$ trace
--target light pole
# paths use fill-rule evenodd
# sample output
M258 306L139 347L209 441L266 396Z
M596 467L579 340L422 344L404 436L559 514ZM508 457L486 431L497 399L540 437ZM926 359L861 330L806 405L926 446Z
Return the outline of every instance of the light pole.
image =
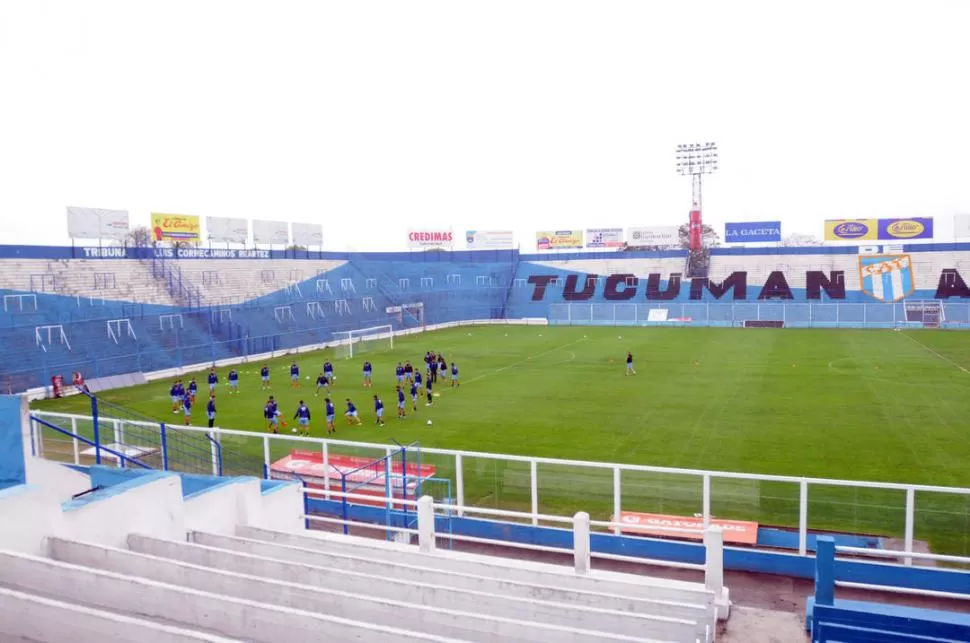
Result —
M681 144L677 146L676 157L676 167L678 174L692 177L692 202L696 211L701 211L702 201L702 175L714 173L718 167L718 152L716 143L712 142L702 143Z

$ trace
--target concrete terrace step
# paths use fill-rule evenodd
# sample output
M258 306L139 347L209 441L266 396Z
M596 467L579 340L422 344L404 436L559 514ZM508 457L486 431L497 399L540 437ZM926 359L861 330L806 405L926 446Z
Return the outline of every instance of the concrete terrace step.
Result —
M385 566L383 574L333 568L324 561L313 560L314 551L294 549L282 555L292 554L286 558L231 551L225 549L149 538L133 535L129 539L129 548L136 551L215 568L327 588L335 588L367 596L415 603L462 611L498 610L503 616L571 626L587 626L589 618L609 617L612 621L605 627L611 631L625 632L627 627L669 627L681 630L685 622L691 624L691 632L699 634L702 641L709 629L694 620L665 617L658 618L630 609L623 611L610 609L601 604L614 601L619 597L564 591L521 583L498 583L469 575L425 574L419 581L403 570ZM629 607L635 608L645 604L633 598ZM639 636L650 636L650 630L636 630Z
M481 603L477 611L456 611L412 601L394 601L351 592L342 584L322 587L254 575L173 561L168 559L117 549L53 538L51 542L51 555L58 560L179 585L203 591L317 613L336 615L357 621L392 627L405 622L408 629L471 641L598 641L639 640L607 633L538 622L525 610L519 610L525 618L516 620ZM678 623L680 630L671 629L665 640L694 640L685 624ZM605 624L612 626L611 613L590 614L587 623L606 619ZM641 632L651 624L643 619L636 631Z
M312 641L329 642L335 640L386 641L435 641L441 643L460 640L360 622L206 592L18 553L0 551L0 585L24 592L42 594L47 597L96 609L120 612L141 618L173 620L187 627L235 638L263 643L275 643L279 641Z
M142 643L233 643L237 640L123 615L0 587L0 639L6 643L60 643L64 641L127 641L136 640Z

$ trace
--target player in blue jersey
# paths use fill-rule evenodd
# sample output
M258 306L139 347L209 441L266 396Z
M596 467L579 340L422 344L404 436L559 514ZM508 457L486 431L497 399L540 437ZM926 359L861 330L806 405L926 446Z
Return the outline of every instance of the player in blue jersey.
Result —
M357 409L353 402L348 398L346 400L346 407L345 416L349 424L353 425L357 425L361 424Z
M216 410L215 395L210 395L207 405L208 428L213 428L214 426L216 415Z
M279 433L278 429L279 415L278 407L273 396L270 396L264 406L264 419L266 419L268 423L268 429L275 433Z
M329 361L325 361L323 366L323 370L324 374L328 379L331 383L335 385L335 380L334 369L333 364Z
M412 382L410 386L410 392L412 403L413 410L417 412L417 403L419 386L420 386L419 382Z
M442 355L439 352L437 367L438 365L438 370L443 381L447 376L447 363Z
M433 381L429 372L426 381L425 385L426 393L426 397L427 401L426 406L429 407L433 405L433 391L432 393Z
M229 371L228 376L229 392L230 394L239 392L239 375L237 370L233 368Z
M172 413L178 413L181 406L181 397L179 393L179 380L174 380L172 385L170 388L170 393L172 405Z
M460 387L459 376L459 371L457 366L455 362L451 362L451 387Z
M336 432L335 425L335 408L329 396L325 401L325 406L327 429L328 435Z
M626 358L626 375L636 375L636 372L634 368L632 352L628 352Z
M262 384L262 390L266 390L270 388L270 370L268 366L264 364L261 368L260 373Z
M395 373L396 379L399 384L403 383L404 377L404 367L399 361L395 369Z
M422 375L419 369L415 369L414 376L414 384L420 389L422 385Z
M397 416L400 420L406 417L406 397L403 389L399 385L396 389L398 406L397 407Z
M325 396L329 396L329 389L330 383L328 378L321 372L318 376L316 380L316 387L315 396L319 396L319 392L322 388L324 390Z
M436 361L433 353L429 352L425 357L425 361L427 366L427 370L426 374L429 380L433 382L436 381L437 375Z
M186 395L182 401L182 407L184 415L184 421L185 425L191 425L191 415L192 403L191 399Z
M384 405L382 401L376 393L373 397L374 401L376 420L376 424L382 427L386 425L383 420L383 415Z
M415 370L410 361L406 361L404 365L404 381L409 384L413 379Z
M188 395L194 404L197 397L198 389L198 384L195 378L192 378L188 385Z
M218 383L219 379L215 369L211 368L209 373L207 377L210 393L214 392Z
M294 388L300 388L300 379L299 381L300 374L299 367L295 362L291 364L290 368L291 386Z
M309 407L306 406L303 400L299 400L299 405L294 415L294 419L298 421L299 427L299 434L309 438L311 413ZM297 432L297 427L294 427L292 431Z
M372 373L373 369L372 364L368 361L364 361L363 366L363 385L366 389L372 387Z

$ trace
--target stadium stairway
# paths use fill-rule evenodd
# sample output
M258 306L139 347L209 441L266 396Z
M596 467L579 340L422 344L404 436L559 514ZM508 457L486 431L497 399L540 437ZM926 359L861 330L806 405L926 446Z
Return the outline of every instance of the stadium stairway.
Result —
M0 641L125 640L160 641L398 640L407 641L714 641L714 597L702 585L599 571L582 577L568 568L446 551L424 551L414 546L305 530L302 487L290 482L185 475L157 471L135 472L93 466L90 481L116 477L119 482L68 496L86 476L70 471L71 488L52 489L42 484L0 490L0 515L19 517L0 522Z

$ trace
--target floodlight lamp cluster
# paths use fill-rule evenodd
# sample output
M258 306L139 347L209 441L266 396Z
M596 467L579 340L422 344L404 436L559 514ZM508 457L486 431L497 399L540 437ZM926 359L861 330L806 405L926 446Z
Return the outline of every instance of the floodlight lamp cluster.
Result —
M696 175L716 172L718 166L718 153L716 143L712 142L702 143L681 144L677 146L676 157L676 164L677 172L682 175Z

